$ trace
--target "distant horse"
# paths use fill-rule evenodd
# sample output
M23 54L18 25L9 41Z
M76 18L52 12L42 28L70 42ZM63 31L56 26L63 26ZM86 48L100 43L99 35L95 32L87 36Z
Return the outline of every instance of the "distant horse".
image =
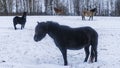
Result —
M21 24L21 31L24 27L26 22L26 14L28 13L24 12L22 17L15 16L13 19L13 23L15 31L17 29L16 25L19 24Z
M58 8L54 8L55 13L59 15L64 13L64 11L63 10Z
M64 61L64 65L68 65L67 58L67 49L74 50L76 50L84 48L86 56L84 62L87 62L89 55L89 48L91 45L91 51L90 62L93 62L95 58L95 62L97 62L97 49L98 39L98 35L96 31L90 27L85 27L75 28L71 28L67 26L61 25L58 24L58 23L50 21L46 21L48 22L38 22L38 24L35 28L34 40L37 42L43 39L46 35L47 34L52 38L53 38L54 41L56 45L60 50L63 56Z
M85 16L89 16L89 21L90 19L93 20L93 17L95 13L97 10L97 8L93 8L95 9L92 9L88 11L89 10L84 10L82 13L82 20L85 20Z

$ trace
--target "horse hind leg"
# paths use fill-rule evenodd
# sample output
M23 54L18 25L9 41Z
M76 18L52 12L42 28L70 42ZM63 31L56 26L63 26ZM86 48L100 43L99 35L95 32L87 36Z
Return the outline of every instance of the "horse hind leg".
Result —
M18 24L14 23L13 23L15 31L17 29L16 25Z
M91 53L89 62L93 63L94 58L95 54L93 48L91 46Z
M97 47L98 41L96 40L95 39L94 43L91 44L91 51L90 62L93 62L94 58L96 63L97 61Z
M97 47L93 47L94 52L95 56L94 54L95 58L95 62L97 62Z
M94 45L95 45L93 48L95 55L95 62L97 62L97 49L98 41L97 39Z
M90 21L90 19L93 20L93 13L91 13L89 19Z
M92 64L95 58L95 62L97 62L97 52L96 48L92 47L91 48L91 52L90 61Z

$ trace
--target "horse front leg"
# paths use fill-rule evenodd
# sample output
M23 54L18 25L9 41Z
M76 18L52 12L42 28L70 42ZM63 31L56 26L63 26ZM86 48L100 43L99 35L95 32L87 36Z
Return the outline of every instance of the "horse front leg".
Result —
M67 58L67 49L63 48L59 48L62 54L64 60L64 64L65 66L68 65Z
M24 28L25 24L22 24L21 26L21 30Z
M21 25L21 31L23 29L23 25Z
M82 20L85 20L85 16L82 15Z
M16 31L17 27L16 29L16 24L14 22L14 28Z
M93 21L93 17L92 15L92 19Z

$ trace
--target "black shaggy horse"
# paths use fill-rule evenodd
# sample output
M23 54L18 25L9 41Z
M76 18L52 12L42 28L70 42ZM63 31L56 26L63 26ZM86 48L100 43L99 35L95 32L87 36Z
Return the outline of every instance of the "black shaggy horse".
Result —
M97 8L94 8L88 11L89 10L86 10L82 11L82 20L85 20L85 16L89 16L89 20L93 20L93 15L94 17L95 12L97 12Z
M15 16L13 19L13 23L15 31L17 29L16 26L17 24L21 24L21 29L23 29L25 25L26 21L26 14L28 13L24 12L22 17Z
M94 62L93 61L97 62L97 49L98 39L98 35L96 31L90 27L85 27L75 28L71 28L67 26L57 24L57 23L50 21L46 21L48 22L41 22L39 23L38 21L38 24L35 29L34 41L35 40L37 42L43 39L46 35L47 34L52 38L53 38L56 45L60 50L63 56L64 61L64 65L67 65L68 64L67 59L67 49L73 50L77 50L83 48L84 48L86 56L84 62L87 62L89 55L89 48L91 45L91 49L90 62Z

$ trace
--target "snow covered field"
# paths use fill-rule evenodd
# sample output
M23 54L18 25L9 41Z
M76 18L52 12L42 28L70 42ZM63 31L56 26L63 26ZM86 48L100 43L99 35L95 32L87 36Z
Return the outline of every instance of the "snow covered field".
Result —
M94 20L92 21L82 21L80 16L29 16L28 15L26 24L25 29L21 30L20 29L16 30L14 30L12 21L13 17L14 16L0 16L0 68L120 68L120 26L120 17L94 17ZM62 25L67 25L74 28L77 27L87 26L91 26L93 28L97 31L99 35L98 50L98 62L94 63L83 63L85 55L83 50L84 49L72 51L74 50L68 50L68 55L67 53L68 59L68 66L64 66L63 63L63 59L61 54L59 50L55 45L52 39L47 35L43 40L39 42L35 42L33 39L34 33L34 29L37 23L36 22L39 21L55 21ZM20 25L18 25L16 26L20 28ZM7 62L2 62L3 60Z

